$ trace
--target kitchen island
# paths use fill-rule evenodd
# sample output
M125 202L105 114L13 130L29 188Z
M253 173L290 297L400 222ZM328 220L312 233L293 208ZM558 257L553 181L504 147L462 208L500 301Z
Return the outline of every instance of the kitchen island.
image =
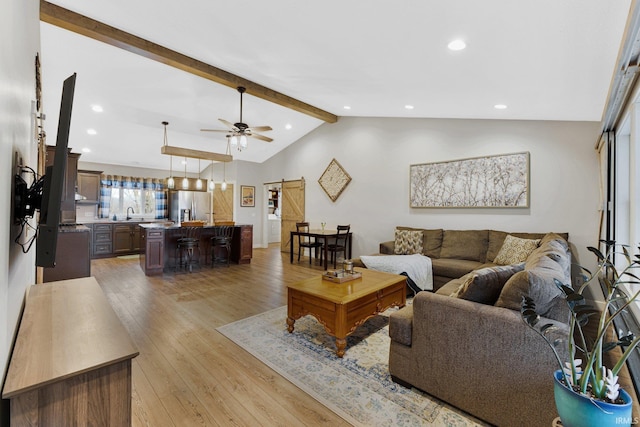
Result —
M140 230L140 265L146 275L155 275L174 271L177 263L176 255L177 242L182 230L180 226L175 224L169 225L161 223L139 224ZM253 230L252 224L245 225L234 225L230 258L232 262L239 264L250 263L252 256ZM211 247L210 241L215 232L216 225L204 225L201 231L199 249L196 253L201 266L210 265Z

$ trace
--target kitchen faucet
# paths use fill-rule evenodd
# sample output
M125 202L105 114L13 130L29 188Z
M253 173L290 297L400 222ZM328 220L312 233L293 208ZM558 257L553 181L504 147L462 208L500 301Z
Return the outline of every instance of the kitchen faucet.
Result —
M131 209L131 213L132 215L136 213L135 212L133 208L133 206L132 208L131 206L127 208L127 213L126 220L129 220L133 218L130 216L129 215L129 209Z

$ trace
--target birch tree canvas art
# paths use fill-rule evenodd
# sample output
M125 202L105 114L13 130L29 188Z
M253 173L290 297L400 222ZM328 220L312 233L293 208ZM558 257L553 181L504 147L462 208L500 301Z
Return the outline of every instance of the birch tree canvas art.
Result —
M529 207L529 152L464 159L444 162L410 165L410 207L441 207L446 208L469 207Z

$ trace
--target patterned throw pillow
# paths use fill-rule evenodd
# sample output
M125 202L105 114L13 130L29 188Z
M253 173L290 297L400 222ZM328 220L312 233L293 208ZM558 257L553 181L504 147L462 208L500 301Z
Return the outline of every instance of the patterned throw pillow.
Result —
M519 264L500 266L488 267L476 270L464 276L464 280L460 286L451 296L454 297L489 305L494 305L500 295L505 283L516 273L524 269L524 262Z
M493 263L500 265L505 265L514 264L526 261L529 256L538 246L540 242L540 239L523 239L511 235L507 235L502 246Z
M397 255L401 255L422 254L423 250L423 232L415 230L400 230L396 229L395 234L395 238L394 253Z

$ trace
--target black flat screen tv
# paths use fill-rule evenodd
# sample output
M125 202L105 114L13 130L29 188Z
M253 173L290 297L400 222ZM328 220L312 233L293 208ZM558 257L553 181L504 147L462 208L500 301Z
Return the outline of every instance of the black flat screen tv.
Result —
M46 168L44 179L36 245L36 265L43 267L55 267L56 249L61 213L61 204L67 164L69 135L76 76L75 72L63 82L63 86L57 133L55 155L53 165Z

